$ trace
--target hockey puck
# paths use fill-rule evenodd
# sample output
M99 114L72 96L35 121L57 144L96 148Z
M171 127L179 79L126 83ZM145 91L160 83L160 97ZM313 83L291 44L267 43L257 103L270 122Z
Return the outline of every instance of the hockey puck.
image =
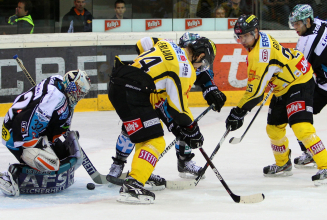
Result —
M95 184L91 183L88 183L87 185L87 189L90 190L94 190L95 188Z

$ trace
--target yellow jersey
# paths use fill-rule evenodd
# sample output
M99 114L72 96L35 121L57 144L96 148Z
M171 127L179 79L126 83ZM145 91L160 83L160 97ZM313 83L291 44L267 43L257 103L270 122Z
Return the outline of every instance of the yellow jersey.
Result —
M250 110L262 100L266 87L269 86L274 88L273 92L276 96L280 96L286 93L291 86L298 84L305 83L311 79L313 74L312 67L301 52L295 49L285 48L270 35L259 31L259 38L253 48L249 52L247 59L247 66L248 79L246 92L240 101L237 106L245 110Z

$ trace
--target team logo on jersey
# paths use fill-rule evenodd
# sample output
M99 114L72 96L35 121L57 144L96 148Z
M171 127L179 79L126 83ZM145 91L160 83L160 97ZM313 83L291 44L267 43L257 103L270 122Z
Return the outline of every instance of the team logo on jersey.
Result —
M191 68L191 66L189 64L185 63L179 63L179 76L182 77L190 78L192 73Z
M309 148L314 155L318 154L319 153L325 149L325 148L322 142L321 143L321 139L319 142L313 145Z
M272 144L271 143L271 147L275 154L276 153L281 153L281 154L286 152L286 148L285 145L280 146Z
M21 124L21 133L25 134L27 131L27 122L26 121L22 121Z
M260 44L260 48L265 47L269 47L270 49L270 42L267 34L260 32L261 37Z
M310 70L311 64L306 60L304 56L302 58L296 66L296 68L302 72L304 74L305 74Z
M271 53L270 49L260 49L259 52L259 62L261 62L268 63L270 60L270 51Z
M185 19L185 30L186 30L197 27L202 26L202 19Z
M105 31L107 31L111 30L115 28L117 28L121 26L121 20L105 20Z
M287 114L289 119L290 117L290 116L296 113L301 111L305 111L306 107L305 109L305 101L296 101L291 103L286 106L287 110Z
M159 118L153 118L153 119L146 121L143 122L144 128L147 128L153 126L157 124L160 124L160 122Z
M260 78L260 76L256 75L256 71L252 70L251 69L248 77L248 81L250 82L256 79L259 80Z
M154 168L158 160L153 154L147 151L142 149L140 152L139 156L137 157L144 160L148 162L149 162Z
M156 19L154 20L147 20L145 21L146 25L146 30L148 30L162 26L162 20L160 19Z
M142 122L140 118L134 120L123 122L123 123L128 134L129 135L131 135L143 128Z
M178 60L181 62L186 62L187 60L186 56L184 55L178 55Z

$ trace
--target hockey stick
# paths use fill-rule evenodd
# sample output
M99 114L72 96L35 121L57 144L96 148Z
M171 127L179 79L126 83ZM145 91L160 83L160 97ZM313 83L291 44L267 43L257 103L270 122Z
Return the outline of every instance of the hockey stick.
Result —
M273 91L274 88L272 87L266 96L256 113L250 123L247 128L243 134L240 138L232 137L229 141L229 143L233 144L237 144L240 143L249 129L257 116L263 106Z
M234 202L239 203L257 203L263 201L265 197L264 194L262 194L260 193L247 196L240 196L236 195L231 191L226 183L214 165L211 160L201 146L199 149L200 151L203 155L216 175L226 190L234 201Z
M106 180L106 176L99 173L93 165L87 156L82 148L81 148L83 152L84 156L82 165L93 180L96 183L101 184L110 183ZM16 61L23 71L25 75L28 79L32 86L36 86L36 84L27 70L20 59L19 59L17 54L12 58L16 60Z
M158 159L159 160L174 146L177 141L177 139L175 139L172 143L168 145L165 149L160 155ZM195 119L194 122L197 122L206 114L214 107L214 104L212 104Z

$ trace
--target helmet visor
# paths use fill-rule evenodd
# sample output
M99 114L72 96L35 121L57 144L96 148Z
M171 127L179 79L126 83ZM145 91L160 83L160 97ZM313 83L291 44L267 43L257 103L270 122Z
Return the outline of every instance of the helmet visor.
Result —
M210 63L205 59L204 59L201 61L201 65L198 69L199 72L202 72L209 69L210 67Z

